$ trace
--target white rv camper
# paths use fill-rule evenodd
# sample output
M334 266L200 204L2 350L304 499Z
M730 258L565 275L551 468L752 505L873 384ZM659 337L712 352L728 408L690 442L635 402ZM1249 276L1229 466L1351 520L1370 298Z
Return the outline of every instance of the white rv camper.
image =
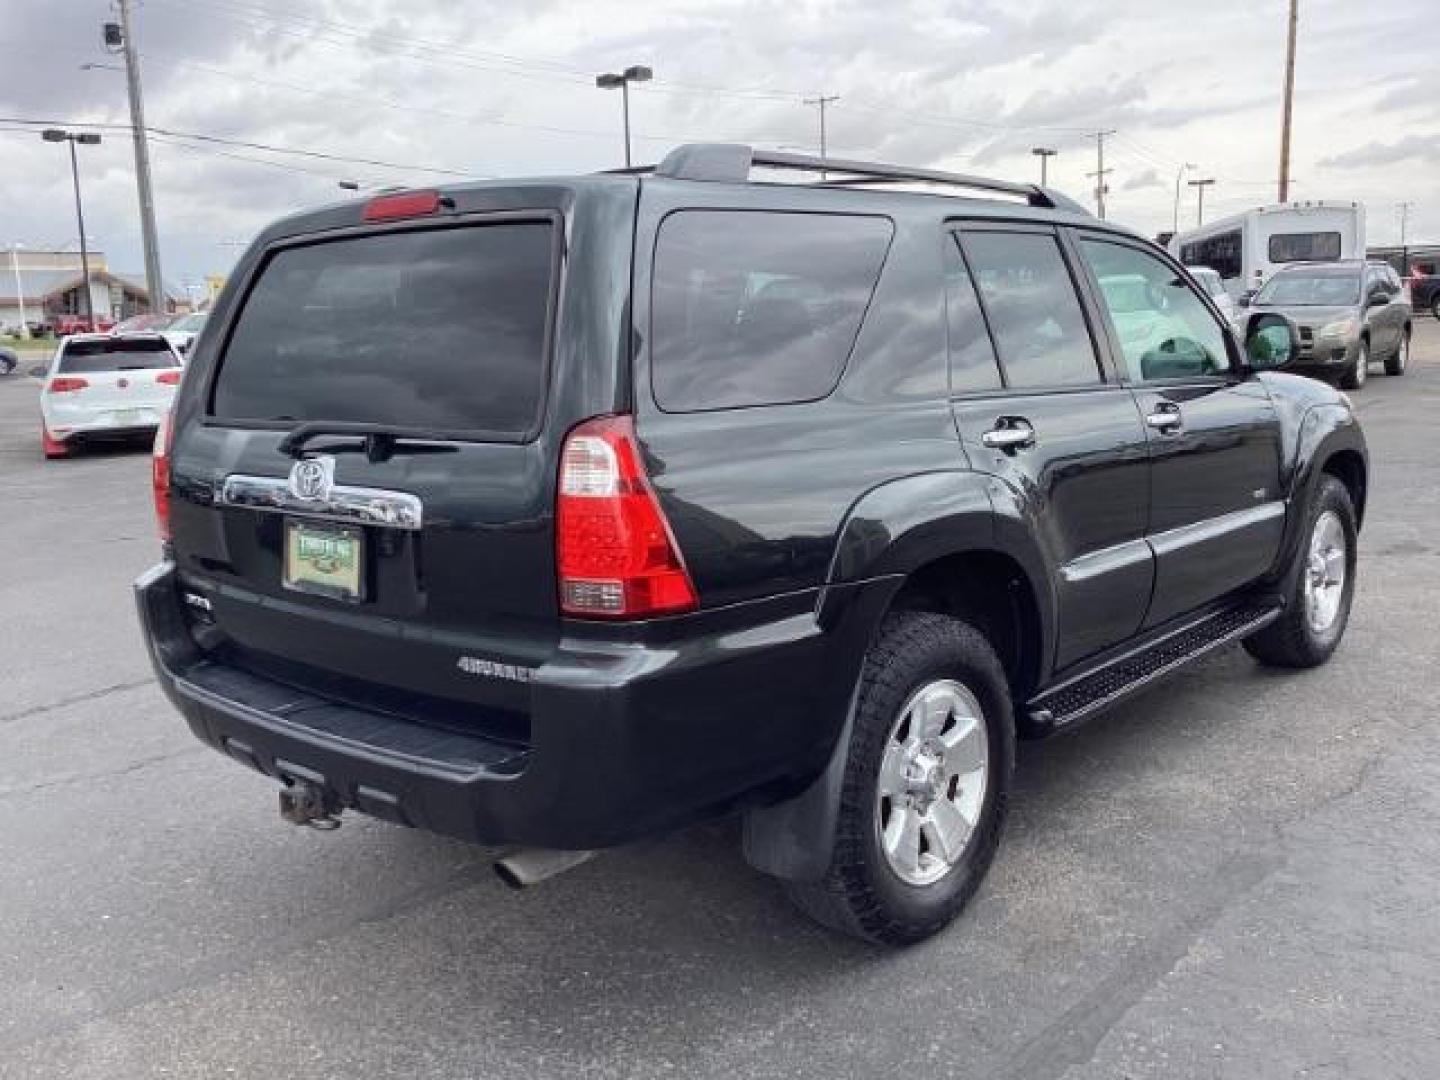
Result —
M1364 205L1353 201L1311 201L1264 206L1206 224L1199 228L1174 235L1168 250L1186 266L1207 266L1218 272L1229 294L1236 299L1259 288L1276 270L1289 263L1364 258L1366 254Z

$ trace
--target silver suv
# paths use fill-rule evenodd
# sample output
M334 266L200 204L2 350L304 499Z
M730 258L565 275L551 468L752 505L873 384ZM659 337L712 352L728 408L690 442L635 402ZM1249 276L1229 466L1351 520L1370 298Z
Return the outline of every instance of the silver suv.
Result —
M1251 299L1240 301L1252 312L1280 312L1294 320L1300 330L1301 350L1289 369L1333 381L1346 389L1358 389L1365 383L1372 360L1383 360L1387 375L1403 375L1407 364L1412 330L1411 309L1394 269L1384 262L1350 261L1296 264L1277 272Z

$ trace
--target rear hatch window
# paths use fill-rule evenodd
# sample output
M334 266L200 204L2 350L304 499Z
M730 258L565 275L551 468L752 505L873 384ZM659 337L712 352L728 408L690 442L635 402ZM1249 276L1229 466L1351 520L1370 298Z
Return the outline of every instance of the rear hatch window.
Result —
M117 338L68 342L61 353L55 373L65 374L88 374L112 371L178 367L180 362L164 339L135 339Z
M213 390L212 409L216 418L287 425L305 421L361 422L436 433L521 442L537 429L546 386L546 339L551 306L554 253L553 227L547 220L384 233L285 249L271 255L245 302L226 347Z

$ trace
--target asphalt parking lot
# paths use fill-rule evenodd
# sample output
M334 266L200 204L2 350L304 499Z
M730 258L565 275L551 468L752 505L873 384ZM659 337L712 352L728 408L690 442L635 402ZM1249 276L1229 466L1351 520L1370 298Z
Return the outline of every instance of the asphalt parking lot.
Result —
M278 819L273 785L195 743L152 683L130 604L129 581L156 558L145 454L137 449L48 464L39 457L35 380L0 378L0 1077L91 1078L179 1076L680 1077L1351 1078L1435 1078L1440 1064L1440 734L1433 718L1440 695L1440 325L1419 316L1411 373L1399 380L1376 375L1355 397L1371 441L1372 487L1350 634L1331 665L1308 674L1264 671L1237 649L1218 655L1072 735L1022 748L1013 818L996 867L967 914L947 934L904 953L878 952L812 927L740 859L735 828L722 824L607 854L526 894L504 888L482 849L350 816L335 834L292 828Z

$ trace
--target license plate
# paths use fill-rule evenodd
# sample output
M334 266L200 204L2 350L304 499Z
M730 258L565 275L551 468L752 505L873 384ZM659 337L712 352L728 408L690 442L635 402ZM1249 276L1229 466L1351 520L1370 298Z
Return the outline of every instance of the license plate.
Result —
M133 409L129 410L121 410L114 413L114 421L117 426L138 426L146 422L149 418L148 411L140 409Z
M364 535L360 529L290 520L286 523L283 585L287 588L355 602L363 598Z

